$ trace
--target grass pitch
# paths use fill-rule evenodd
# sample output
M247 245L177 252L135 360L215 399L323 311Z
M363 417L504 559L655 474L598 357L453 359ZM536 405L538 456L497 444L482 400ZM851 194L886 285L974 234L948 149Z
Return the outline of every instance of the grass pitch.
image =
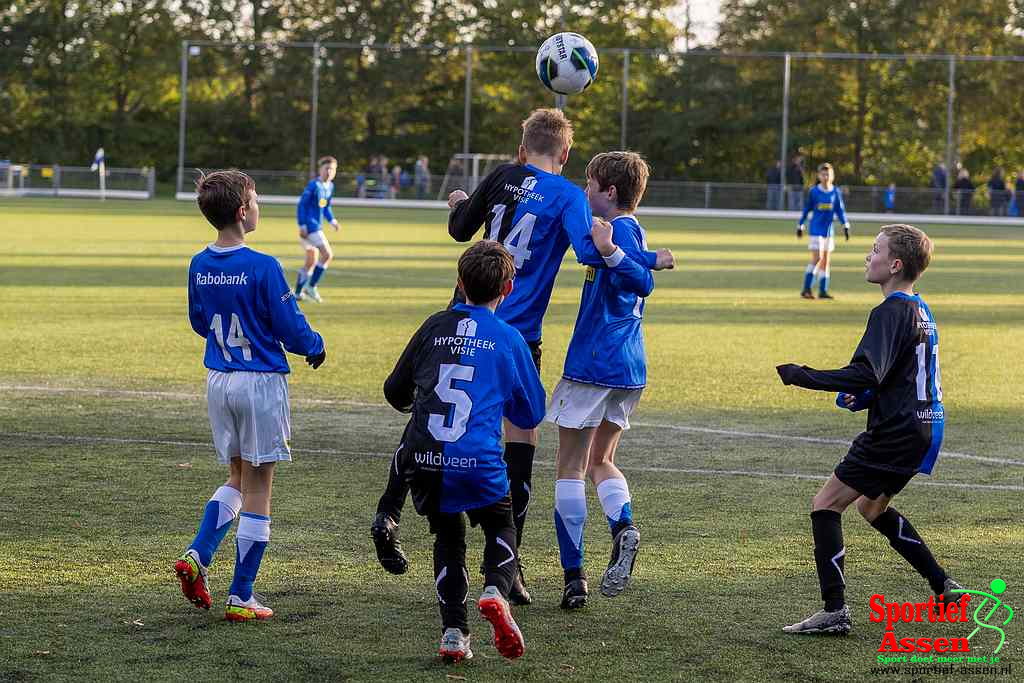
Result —
M551 517L555 431L543 427L523 556L535 604L515 611L527 641L527 654L511 664L494 652L486 623L471 615L475 659L450 669L432 659L439 635L427 527L408 505L402 528L413 569L395 578L378 569L366 529L405 419L384 406L379 388L412 331L450 297L460 246L446 237L444 212L338 209L343 232L329 234L337 256L321 287L326 302L304 308L327 342L328 362L314 373L296 358L291 379L295 462L280 466L275 484L274 533L257 586L278 615L266 624L228 625L216 607L230 581L233 551L229 537L211 569L216 608L209 613L193 609L179 594L171 563L191 539L205 501L224 476L213 455L204 403L203 341L191 332L185 313L187 261L213 234L190 203L22 200L0 202L0 639L0 680L214 680L261 679L424 680L870 680L885 626L869 622L868 599L875 592L897 601L927 599L927 586L853 510L845 516L848 592L856 630L846 639L784 637L779 628L818 608L807 512L811 497L865 419L833 408L833 397L781 386L773 366L786 360L833 368L846 363L880 294L862 278L862 262L878 226L861 224L834 255L834 302L804 301L797 296L807 252L786 221L656 218L644 219L652 246L672 247L679 270L658 274L645 319L650 384L618 455L630 482L644 543L631 588L614 601L595 595L585 611L566 614L557 608L562 583ZM1016 609L1023 604L1021 498L1024 488L1021 340L1024 336L1024 232L1015 227L923 226L936 241L936 256L920 287L938 321L947 421L945 450L933 477L918 477L897 500L951 574L983 591L995 577L1010 584L1003 600ZM557 381L578 304L581 269L567 258L545 322L543 379L549 391ZM291 207L265 207L251 245L279 257L292 277L300 257ZM586 562L595 586L610 549L607 528L591 490ZM1008 625L1001 660L1024 669L1024 613ZM966 637L969 628L926 624L896 627L898 637ZM984 632L972 639L972 654L990 655L997 641ZM482 543L476 530L470 532L469 567L478 566Z

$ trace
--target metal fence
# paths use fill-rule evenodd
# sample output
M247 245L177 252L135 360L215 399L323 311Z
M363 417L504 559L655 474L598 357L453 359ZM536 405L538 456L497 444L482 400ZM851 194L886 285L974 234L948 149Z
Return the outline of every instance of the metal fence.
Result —
M132 199L152 199L155 195L156 172L154 168L131 168L109 167L105 169L104 186L101 190L99 173L89 167L65 166L58 164L8 164L0 164L0 196L42 196Z

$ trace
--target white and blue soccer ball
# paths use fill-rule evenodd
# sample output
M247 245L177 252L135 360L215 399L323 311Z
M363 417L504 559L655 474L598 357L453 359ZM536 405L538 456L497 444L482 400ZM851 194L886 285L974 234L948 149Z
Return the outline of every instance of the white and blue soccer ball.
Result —
M555 93L563 95L579 94L592 84L598 72L599 64L597 53L592 43L579 33L563 32L549 37L539 48L536 59L536 72L544 86Z

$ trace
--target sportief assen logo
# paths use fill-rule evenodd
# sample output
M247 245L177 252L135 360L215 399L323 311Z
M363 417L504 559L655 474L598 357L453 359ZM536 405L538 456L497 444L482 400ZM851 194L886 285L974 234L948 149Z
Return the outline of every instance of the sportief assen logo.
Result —
M1013 610L998 597L1006 590L1006 582L996 578L990 585L992 593L964 589L951 591L962 595L956 602L947 602L941 597L937 600L932 596L927 602L911 603L886 602L884 595L876 594L870 599L871 621L877 623L886 622L886 630L877 652L896 653L952 653L971 652L971 639L983 631L995 631L1000 637L992 652L994 656L1001 650L1006 638L1003 627L1009 624L1013 617ZM969 613L976 627L965 637L946 638L908 637L897 639L893 627L898 623L920 623L927 622L967 623ZM899 657L878 655L879 663L931 661L931 658L921 658L916 654L908 660L906 655ZM967 661L990 662L998 661L998 657L970 657ZM996 616L1000 608L1005 609L1007 616L1001 621L1002 615ZM941 657L938 661L951 661Z

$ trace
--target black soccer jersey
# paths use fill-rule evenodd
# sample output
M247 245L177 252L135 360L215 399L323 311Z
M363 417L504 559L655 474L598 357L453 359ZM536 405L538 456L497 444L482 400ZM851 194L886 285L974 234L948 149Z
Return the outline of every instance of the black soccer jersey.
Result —
M429 317L414 335L384 385L385 398L395 409L412 412L396 457L397 466L411 486L415 507L421 514L459 512L489 505L507 496L509 487L503 455L502 420L504 416L521 429L532 429L540 423L545 413L545 393L527 345L520 333L499 319L487 307L460 304Z
M931 472L941 444L944 430L944 412L938 354L938 335L936 325L928 307L920 296L895 292L871 311L866 330L848 366L835 370L817 370L804 366L780 366L783 382L811 389L837 391L860 395L869 390L874 394L869 405L867 429L852 442L848 457L866 466L906 474Z

